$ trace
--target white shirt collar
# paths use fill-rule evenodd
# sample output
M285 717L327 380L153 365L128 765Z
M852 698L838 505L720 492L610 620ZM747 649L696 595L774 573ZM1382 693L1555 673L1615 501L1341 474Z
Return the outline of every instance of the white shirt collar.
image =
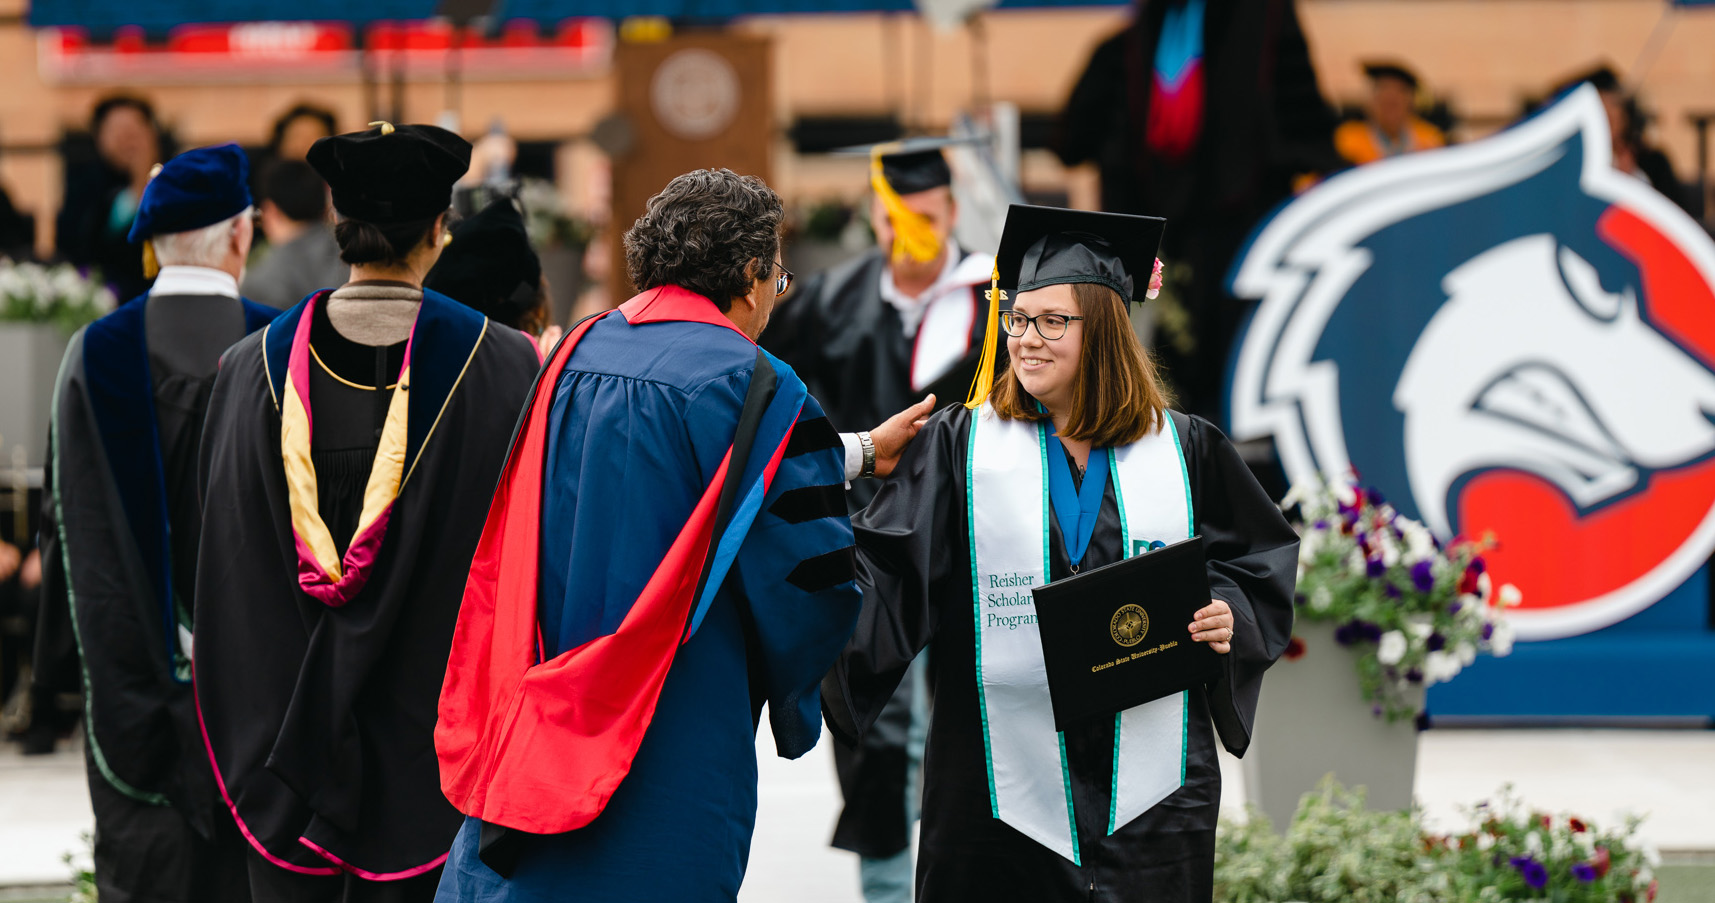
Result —
M223 296L235 299L240 298L237 281L229 274L223 271L211 268L196 266L170 265L161 268L151 289L151 295L176 295Z

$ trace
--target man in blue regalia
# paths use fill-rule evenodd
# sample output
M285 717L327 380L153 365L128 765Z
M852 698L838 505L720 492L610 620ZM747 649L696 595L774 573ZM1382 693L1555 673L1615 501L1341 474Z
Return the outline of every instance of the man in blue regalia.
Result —
M196 561L202 518L195 479L204 415L220 357L228 347L273 319L275 311L240 298L238 284L253 236L247 158L236 144L191 150L165 163L144 190L128 240L144 244L144 267L156 280L152 288L73 336L59 372L52 414L42 546L44 605L37 638L38 683L58 692L84 689L89 787L96 821L94 857L96 883L103 903L228 903L249 900L243 840L220 804L198 729L190 680Z
M443 903L512 903L553 900L722 901L735 899L744 874L756 809L755 732L765 703L778 753L792 759L811 749L820 735L818 683L852 629L859 607L844 489L849 478L888 472L932 399L857 437L864 463L848 473L842 439L792 369L754 343L792 277L778 265L781 201L760 179L705 169L678 177L653 199L625 238L629 275L642 294L573 330L551 356L523 417L471 568L441 699L436 739L444 791L467 818L448 859L437 900Z

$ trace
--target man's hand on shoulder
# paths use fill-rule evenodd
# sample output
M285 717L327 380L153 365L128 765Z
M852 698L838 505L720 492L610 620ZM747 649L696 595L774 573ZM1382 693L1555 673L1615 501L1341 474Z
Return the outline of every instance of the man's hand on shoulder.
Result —
M932 394L916 404L896 414L869 432L875 447L875 477L888 477L898 463L906 448L925 424L935 408L936 397Z

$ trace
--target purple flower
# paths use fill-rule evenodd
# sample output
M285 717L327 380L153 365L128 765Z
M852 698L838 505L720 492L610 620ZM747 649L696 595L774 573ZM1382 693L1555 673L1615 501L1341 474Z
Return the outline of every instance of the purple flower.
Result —
M1383 708L1379 703L1372 706L1372 715L1378 719L1383 717L1384 712Z
M1295 593L1294 600L1296 606L1304 606L1307 602L1307 597L1302 593Z
M1369 558L1366 562L1366 572L1368 577L1373 578L1381 578L1386 572L1386 568L1380 559L1374 558Z
M1434 588L1435 580L1430 562L1426 560L1414 564L1411 569L1411 575L1414 586L1419 592L1428 593Z
M1510 863L1521 875L1528 886L1534 889L1540 889L1546 886L1548 879L1548 874L1546 868L1532 857L1525 856L1511 858Z
M1494 628L1492 623L1485 623L1482 628L1481 632L1481 636L1484 641L1488 641L1492 639Z
M1370 642L1379 642L1383 633L1381 626L1372 623L1360 620L1353 622L1356 624L1362 638Z
M1458 614L1462 609L1462 604L1456 600L1450 602L1447 610L1449 614Z
M1394 584L1390 582L1384 586L1384 592L1387 597L1393 599L1397 599L1401 597L1402 591Z
M1472 559L1467 568L1476 574L1480 575L1485 572L1486 568L1485 560L1480 555Z
M1583 883L1592 883L1597 877L1597 871L1594 866L1589 863L1583 862L1572 865L1571 871L1572 875L1578 880Z
M1446 644L1446 638L1442 635L1438 633L1432 633L1428 638L1426 643L1428 651L1439 651L1445 648Z
M1352 623L1343 624L1336 628L1334 635L1336 642L1343 646L1349 646L1358 640L1355 628Z
M1408 670L1405 675L1407 680L1414 684L1418 684L1422 682L1424 676L1421 670L1415 667Z
M1327 531L1330 526L1329 522L1325 519L1320 519L1311 524L1316 531Z
M1372 506L1377 507L1385 504L1385 500L1381 493L1371 486L1364 491L1367 499Z
M1430 720L1427 712L1418 712L1414 719L1414 727L1417 732L1422 732L1430 729Z

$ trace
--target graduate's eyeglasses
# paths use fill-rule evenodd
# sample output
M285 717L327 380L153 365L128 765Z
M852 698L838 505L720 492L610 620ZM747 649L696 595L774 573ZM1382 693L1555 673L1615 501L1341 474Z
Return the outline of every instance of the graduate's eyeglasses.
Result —
M1001 314L1001 325L1009 336L1022 337L1033 322L1039 334L1044 340L1056 340L1064 336L1071 322L1085 319L1084 317L1050 313L1030 317L1016 311L1006 311Z
M783 296L789 289L795 277L793 273L776 262L775 266L778 271L775 278L776 296Z

